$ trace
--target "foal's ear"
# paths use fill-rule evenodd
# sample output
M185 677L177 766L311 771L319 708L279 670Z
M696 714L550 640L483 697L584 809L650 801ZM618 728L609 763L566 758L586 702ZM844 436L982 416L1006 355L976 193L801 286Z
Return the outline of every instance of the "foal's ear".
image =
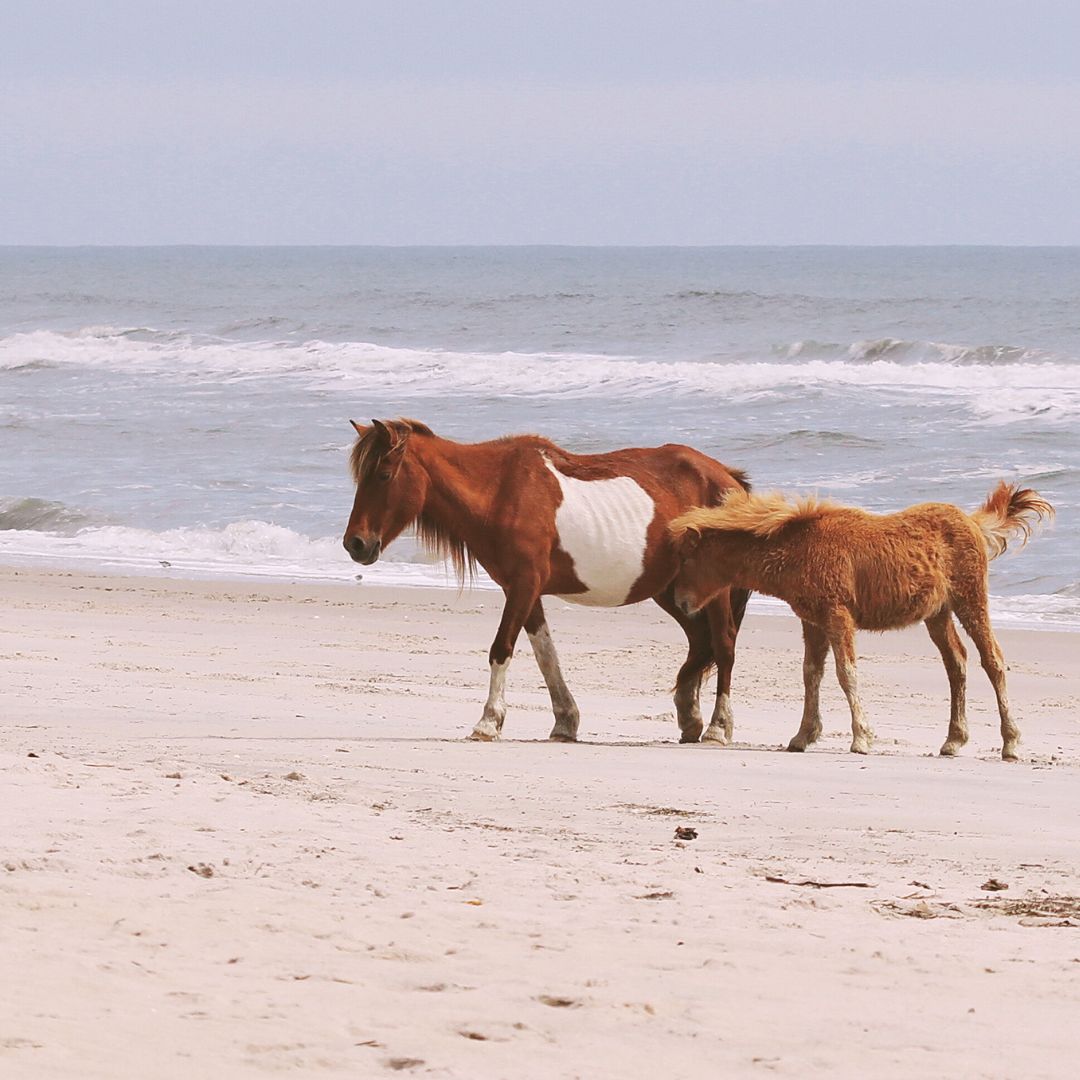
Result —
M696 551L702 539L702 535L699 530L692 528L687 528L679 538L679 548L683 554L688 555Z

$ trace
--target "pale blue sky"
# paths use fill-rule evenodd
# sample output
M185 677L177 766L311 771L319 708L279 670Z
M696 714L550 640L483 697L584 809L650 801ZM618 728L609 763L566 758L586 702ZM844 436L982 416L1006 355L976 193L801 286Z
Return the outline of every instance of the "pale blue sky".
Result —
M0 243L530 243L623 244L943 243L1080 244L1080 2L807 0L562 2L229 0L172 2L13 0L0 9Z

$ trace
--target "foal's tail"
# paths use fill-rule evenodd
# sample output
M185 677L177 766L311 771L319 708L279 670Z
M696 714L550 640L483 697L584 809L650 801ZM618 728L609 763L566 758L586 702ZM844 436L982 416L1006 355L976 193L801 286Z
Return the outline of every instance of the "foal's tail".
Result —
M1005 551L1011 538L1019 537L1024 545L1030 539L1034 526L1044 518L1054 518L1055 509L1034 490L1007 484L1002 480L988 497L980 508L969 515L983 535L990 559L996 558Z

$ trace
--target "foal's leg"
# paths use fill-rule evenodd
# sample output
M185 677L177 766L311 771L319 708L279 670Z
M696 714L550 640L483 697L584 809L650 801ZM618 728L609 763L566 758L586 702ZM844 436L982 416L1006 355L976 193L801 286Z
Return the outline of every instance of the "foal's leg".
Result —
M704 727L699 704L700 689L703 677L713 662L713 650L708 620L702 612L689 617L674 604L673 591L670 587L654 598L655 602L681 626L688 640L688 655L677 675L674 697L678 724L681 733L680 742L685 743L697 742Z
M978 595L959 602L959 598L954 598L954 608L961 623L978 649L981 663L991 682L996 696L1000 719L1000 730L1003 743L1001 756L1003 760L1012 761L1017 759L1017 747L1020 737L1019 728L1012 719L1006 690L1005 667L1003 655L991 629L985 586Z
M490 675L489 691L482 715L468 738L481 741L492 741L499 738L505 717L506 707L504 693L506 676L515 643L526 618L532 610L539 597L539 585L533 582L508 591L500 624L489 653Z
M732 741L734 720L730 702L731 681L735 655L735 642L738 629L732 609L730 590L726 590L706 606L705 614L708 620L712 647L717 669L716 701L709 725L702 737L702 742L712 742L725 745Z
M800 728L788 744L787 751L802 752L819 738L822 731L819 700L821 683L829 647L829 641L823 629L803 620L804 655L803 668L804 694L804 706Z
M563 678L558 658L546 620L541 601L538 599L525 623L525 627L538 665L550 693L555 720L549 739L557 741L570 742L576 741L579 724L579 711L575 701Z
M858 690L855 643L855 625L850 615L846 611L829 626L828 634L834 655L838 679L847 699L851 712L853 741L850 748L852 753L868 754L873 742L873 732L865 721Z
M925 621L930 636L941 653L949 681L951 698L949 727L947 738L940 751L941 756L953 756L968 742L968 730L966 718L966 652L953 623L950 610L946 608Z

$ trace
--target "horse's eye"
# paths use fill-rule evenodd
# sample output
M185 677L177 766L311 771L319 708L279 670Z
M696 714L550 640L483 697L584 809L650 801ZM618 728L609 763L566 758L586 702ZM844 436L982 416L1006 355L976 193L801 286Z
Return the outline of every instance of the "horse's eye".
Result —
M392 472L389 470L381 470L378 474L377 478L381 482L389 482L392 477Z

